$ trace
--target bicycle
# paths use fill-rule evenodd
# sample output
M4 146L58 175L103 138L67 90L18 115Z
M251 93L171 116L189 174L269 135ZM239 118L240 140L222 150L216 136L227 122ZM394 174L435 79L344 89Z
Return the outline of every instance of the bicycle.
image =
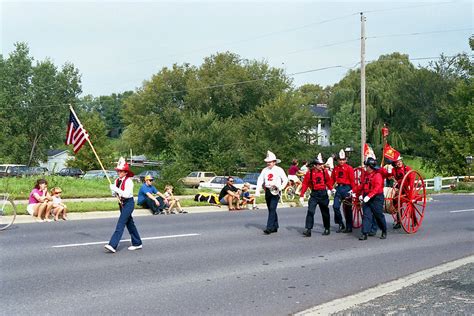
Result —
M289 200L294 200L297 195L301 192L302 186L302 180L300 176L300 180L298 184L298 186L293 180L289 180L287 187L284 190L284 194L286 199ZM310 189L305 192L304 198L305 200L309 199L310 195Z
M16 207L14 203L12 198L10 198L10 195L6 193L0 193L0 231L4 230L11 226L15 220L16 218Z

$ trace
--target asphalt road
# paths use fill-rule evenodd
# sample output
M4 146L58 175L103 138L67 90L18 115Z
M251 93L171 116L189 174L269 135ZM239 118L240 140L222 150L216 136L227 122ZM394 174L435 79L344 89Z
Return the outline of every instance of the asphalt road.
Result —
M338 298L456 259L474 254L474 211L451 212L472 209L474 204L474 195L440 195L428 204L424 222L417 234L412 235L389 229L387 241L374 237L366 241L357 240L358 230L349 235L332 232L330 236L321 236L322 228L320 213L317 217L312 238L302 238L306 210L302 208L279 209L280 228L277 234L263 235L267 212L263 210L255 211L190 214L183 216L150 216L135 218L144 243L143 250L128 251L129 241L122 242L116 255L104 253L103 245L111 236L117 219L105 219L16 225L11 229L0 233L1 269L0 313L7 315L18 314L120 314L199 315L287 315ZM391 218L387 217L388 222L391 228ZM123 238L129 239L126 231Z

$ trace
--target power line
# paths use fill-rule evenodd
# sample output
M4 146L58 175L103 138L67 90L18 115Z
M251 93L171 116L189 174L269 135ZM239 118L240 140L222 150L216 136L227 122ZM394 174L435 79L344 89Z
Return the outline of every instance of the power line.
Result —
M392 34L382 35L370 36L366 37L367 39L384 38L391 37L410 36L414 36L430 34L442 33L457 32L462 31L473 30L472 26L471 28L454 29L448 30L440 30L434 31L418 32L406 33Z
M163 95L176 94L186 92L204 90L213 89L222 87L233 86L255 82L268 80L273 78L277 78L277 76L270 76L270 77L247 80L237 82L213 85L197 88L166 92L161 93L158 95ZM294 76L326 70L333 69L342 68L350 70L356 68L360 63L359 61L352 66L336 65L319 68L311 69L287 74L287 76ZM19 110L31 110L31 108L46 108L67 106L67 107L71 104L69 103L65 104L59 104L39 106L26 107L22 108L16 107L0 107L0 110L12 109ZM439 56L425 57L409 58L409 61L424 60L434 60L444 58L451 58L458 57L455 55L453 56ZM389 62L395 60L388 60L380 61L375 59L366 61L368 63L377 62ZM102 105L100 102L99 100L99 104Z

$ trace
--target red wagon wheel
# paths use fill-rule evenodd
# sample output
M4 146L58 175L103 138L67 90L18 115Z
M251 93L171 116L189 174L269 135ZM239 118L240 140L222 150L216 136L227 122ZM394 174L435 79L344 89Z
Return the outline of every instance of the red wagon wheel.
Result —
M401 183L398 194L398 214L403 228L408 234L415 233L421 226L424 216L426 204L426 190L423 178L417 171L411 169L404 177Z

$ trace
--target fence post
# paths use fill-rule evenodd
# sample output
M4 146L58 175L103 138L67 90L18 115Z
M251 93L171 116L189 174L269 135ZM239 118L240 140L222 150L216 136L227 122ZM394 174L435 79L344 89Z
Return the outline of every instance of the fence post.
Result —
M434 177L434 191L437 192L441 191L442 187L442 177L438 176L436 177Z

